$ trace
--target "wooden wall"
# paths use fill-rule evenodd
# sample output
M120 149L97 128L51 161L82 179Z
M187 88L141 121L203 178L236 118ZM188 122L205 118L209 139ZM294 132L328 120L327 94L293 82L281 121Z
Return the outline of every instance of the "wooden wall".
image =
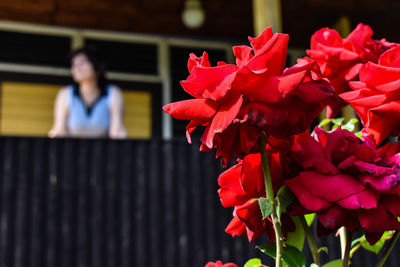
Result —
M181 35L200 35L219 38L245 38L253 33L252 24L252 12L251 1L211 0L204 0L203 4L206 14L205 24L200 29L194 30L187 29L182 23L181 16L184 6L184 0L154 0L150 1L136 0L125 1L120 0L3 0L0 3L0 19L66 26L147 33Z
M400 24L400 1L396 0L324 0L282 0L282 9L283 31L290 34L289 46L308 48L311 36L317 30L323 27L333 27L343 15L348 17L351 24L351 29L354 29L359 22L370 25L374 31L373 38L378 39L385 38L390 41L395 42L400 42L400 31L397 29Z
M181 16L185 0L154 0L150 1L136 0L36 0L1 0L0 5L0 19L56 25L145 33L196 36L203 36L219 38L229 38L245 42L247 37L253 34L253 22L252 1L210 0L202 0L206 15L206 22L200 29L194 30L187 29L182 23ZM303 0L281 0L283 27L283 31L290 34L290 47L309 47L309 38L314 31L322 27L333 26L341 16L349 16L353 28L359 22L370 24L373 28L378 38L384 37L399 42L400 34L396 26L400 24L399 18L400 4L398 0Z

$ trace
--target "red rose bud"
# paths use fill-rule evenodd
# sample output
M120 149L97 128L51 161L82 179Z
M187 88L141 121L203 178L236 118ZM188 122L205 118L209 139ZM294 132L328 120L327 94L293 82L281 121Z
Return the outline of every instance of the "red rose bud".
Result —
M239 266L233 263L228 263L224 264L220 261L216 261L218 262L209 262L204 266L207 267L237 267Z
M301 166L301 170L297 176L284 182L296 196L299 202L307 212L314 212L318 215L319 225L319 233L329 233L344 226L352 232L360 228L365 230L367 240L372 244L379 240L384 231L399 229L400 225L397 219L400 214L400 169L398 163L400 158L400 154L396 154L399 149L399 144L393 145L389 144L379 149L375 148L374 143L369 140L362 140L349 131L338 129L330 133L326 132L319 128L315 128L316 139L305 133L297 136L291 152L291 158Z

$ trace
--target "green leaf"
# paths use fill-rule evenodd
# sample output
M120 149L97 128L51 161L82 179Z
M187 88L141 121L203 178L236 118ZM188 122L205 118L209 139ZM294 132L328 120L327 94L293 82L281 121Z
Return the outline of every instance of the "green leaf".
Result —
M290 267L305 267L306 261L304 256L302 252L300 251L295 247L288 245L287 245L283 247L282 256L283 263L289 266ZM264 253L276 259L276 248L275 244L269 244L271 245L263 246L258 246L256 247Z
M296 228L295 232L289 232L287 235L287 239L285 243L292 246L296 247L298 250L302 251L304 244L305 237L305 233L300 221L301 220L297 217L291 217L292 220L296 227Z
M257 250L258 249L265 254L266 254L273 258L274 259L276 259L276 245L274 244L270 244L268 245L260 246L256 246Z
M346 124L342 126L342 129L345 129L352 132L353 130L354 132L355 126L358 122L358 119L354 118L353 118L349 120Z
M286 212L287 207L290 205L295 198L294 194L293 194L287 186L283 185L283 187L282 185L278 191L277 196L277 198L276 196L278 203L277 208L277 212L278 220L280 220L280 216L281 214Z
M334 118L336 119L332 119L332 123L338 126L341 125L342 125L342 124L344 120L344 118Z
M308 226L312 226L311 225L313 222L315 218L316 213L315 215L315 213L310 213L312 214L308 214L304 215L306 221Z
M332 119L326 118L322 120L318 125L318 127L322 127L328 124L332 121Z
M339 260L335 260L327 263L322 266L323 267L341 267L342 265L342 259L337 259Z
M273 207L271 203L265 198L262 197L258 199L258 203L262 214L263 219L265 219L272 213Z
M254 258L249 260L245 263L244 267L261 267L262 265L261 260L258 258Z
M327 254L328 254L328 247L325 246L323 247L318 248L317 252L319 253L324 252Z
M362 138L362 132L360 131L358 132L356 132L355 135L360 138Z

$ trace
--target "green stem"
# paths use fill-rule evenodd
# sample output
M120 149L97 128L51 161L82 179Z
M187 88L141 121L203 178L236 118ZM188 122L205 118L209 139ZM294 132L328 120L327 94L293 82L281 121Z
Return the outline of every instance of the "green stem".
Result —
M344 254L343 256L342 267L346 267L348 266L350 251L351 247L352 237L351 233L346 229L344 227L345 231L346 235L345 234L346 240Z
M396 230L396 231L393 235L385 249L383 254L381 256L377 264L376 263L376 267L382 267L392 250L394 246L400 235L400 230Z
M282 267L282 253L283 247L281 235L281 223L277 215L277 205L279 205L275 199L274 196L272 182L269 165L266 148L265 137L264 131L260 137L259 136L258 142L260 149L261 158L263 169L265 184L267 201L271 202L272 207L272 211L271 218L275 233L276 245L276 258L275 267Z
M269 165L266 148L265 138L265 134L264 133L259 137L258 142L259 140L260 151L262 163L264 174L265 185L266 191L266 197L269 202L273 205L274 205L274 196L272 182Z
M305 216L299 216L300 221L305 233L308 245L312 254L312 255L314 262L317 266L321 266L320 259L318 251L318 248L311 232L304 217Z
M361 242L359 243L351 249L349 257L351 259L356 251L364 244Z

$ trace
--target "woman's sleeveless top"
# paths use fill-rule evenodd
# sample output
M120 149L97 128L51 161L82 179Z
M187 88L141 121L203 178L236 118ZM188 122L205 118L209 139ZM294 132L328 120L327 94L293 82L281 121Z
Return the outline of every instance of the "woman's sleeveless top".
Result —
M110 126L110 110L111 98L113 94L114 88L112 85L107 85L105 89L101 91L100 95L96 102L89 108L85 105L77 87L73 86L69 86L68 90L69 104L69 111L67 123L68 135L74 137L108 137L108 130Z

